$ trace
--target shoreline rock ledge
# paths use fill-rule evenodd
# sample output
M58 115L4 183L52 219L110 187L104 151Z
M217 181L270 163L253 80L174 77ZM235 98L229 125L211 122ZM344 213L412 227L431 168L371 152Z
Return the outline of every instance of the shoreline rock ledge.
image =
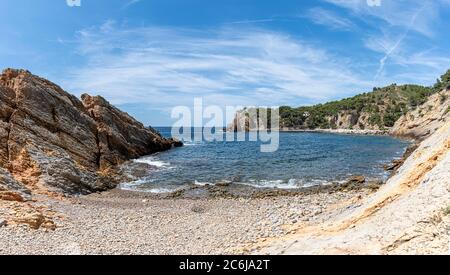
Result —
M0 76L0 193L13 191L22 194L30 194L30 191L61 191L68 194L85 194L114 188L123 177L116 167L128 160L177 147L182 146L182 142L164 138L157 132L137 121L132 117L113 106L100 96L92 96L85 94L79 99L65 91L54 83L23 70L7 69Z

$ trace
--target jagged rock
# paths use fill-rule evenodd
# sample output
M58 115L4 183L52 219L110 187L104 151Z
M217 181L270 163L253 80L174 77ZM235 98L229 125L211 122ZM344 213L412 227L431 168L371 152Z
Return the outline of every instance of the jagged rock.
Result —
M0 200L19 201L26 201L31 199L31 191L22 184L15 180L10 173L6 170L0 167Z
M44 221L41 225L42 228L47 229L52 231L56 230L57 227L55 223L51 220L48 220L48 219Z
M22 197L22 195L16 192L10 191L0 191L0 200L10 201L23 202L26 200Z
M175 146L182 146L180 142L163 138L153 130L145 127L127 114L112 106L103 98L83 95L83 101L68 93L52 82L33 75L29 71L8 69L0 75L0 166L8 170L15 180L30 188L37 186L50 187L70 193L87 193L114 188L121 178L115 167L127 160L169 149Z
M263 131L270 127L268 127L268 121L270 121L270 117L267 112L268 111L264 112L260 109L250 108L248 109L246 108L237 112L236 112L235 116L232 122L226 129L227 131L234 132L243 132L258 131L256 130Z
M364 176L352 176L348 181L348 183L353 184L361 184L365 183L366 180Z
M403 159L393 160L391 164L387 165L384 165L384 169L387 171L394 171L398 169L404 162L405 160L402 158Z
M450 105L450 90L444 90L433 95L423 104L414 110L409 112L398 120L391 131L392 135L403 137L407 137L419 140L423 140L432 135L435 131L443 126L450 118L450 112L448 112Z
M134 119L126 113L122 112L118 109L110 104L103 98L99 96L92 97L84 93L81 97L84 105L91 116L97 122L97 141L99 145L99 165L104 168L117 165L127 160L150 154L156 152L170 149L174 146L180 146L181 143L171 140L163 139L157 132L153 131Z
M16 219L15 222L21 224L26 224L32 229L38 230L44 223L46 221L44 216L40 213L33 213L35 214L31 214L25 215L22 217Z

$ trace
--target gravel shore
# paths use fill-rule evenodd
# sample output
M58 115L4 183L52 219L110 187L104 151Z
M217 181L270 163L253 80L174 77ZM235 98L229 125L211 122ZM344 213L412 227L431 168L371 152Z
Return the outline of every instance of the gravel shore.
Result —
M293 196L281 196L257 198L208 198L196 199L180 198L164 199L141 193L130 192L117 189L109 192L68 199L41 198L34 203L36 207L47 207L58 213L53 220L57 226L55 231L45 229L33 230L24 225L9 225L0 227L0 254L243 254L254 252L243 249L268 238L283 236L292 233L295 226L319 223L339 214L344 209L357 204L360 199L368 195L370 189L351 190L328 193L300 194Z

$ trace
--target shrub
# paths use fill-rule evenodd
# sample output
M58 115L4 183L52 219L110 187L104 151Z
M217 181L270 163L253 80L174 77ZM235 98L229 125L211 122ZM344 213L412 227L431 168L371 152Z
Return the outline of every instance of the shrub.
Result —
M443 210L445 216L446 215L450 215L450 205Z
M373 125L377 125L381 126L382 122L381 117L379 114L374 114L369 118L369 122L373 127Z
M400 115L396 113L390 112L391 113L386 113L383 118L384 126L389 127L393 127L396 121L400 118L401 114Z
M372 126L377 125L381 128L384 127L392 127L399 118L410 110L415 110L419 106L426 102L429 96L439 91L442 87L446 87L450 85L450 69L441 77L433 87L426 87L418 85L400 85L394 84L382 88L374 87L372 92L368 93L364 93L356 96L313 106L308 106L293 108L285 106L280 108L280 122L282 126L289 127L309 128L313 129L318 128L332 128L339 127L330 122L330 118L336 117L343 112L350 112L359 117L362 112L369 114L369 122Z

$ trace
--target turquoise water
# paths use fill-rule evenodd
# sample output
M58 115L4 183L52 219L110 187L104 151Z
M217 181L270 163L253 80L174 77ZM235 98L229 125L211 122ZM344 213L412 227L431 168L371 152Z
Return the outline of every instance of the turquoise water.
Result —
M291 189L343 181L354 175L363 175L370 179L385 179L387 175L383 168L384 164L402 156L409 143L391 137L377 136L364 136L342 135L322 133L284 132L280 134L279 150L272 153L261 153L259 142L210 142L188 143L183 147L143 158L135 161L152 165L155 169L146 176L135 181L121 185L127 189L134 189L158 193L170 192L187 186L213 184L226 182L236 184L248 185L261 188L276 188ZM170 128L157 128L163 135L170 136Z

